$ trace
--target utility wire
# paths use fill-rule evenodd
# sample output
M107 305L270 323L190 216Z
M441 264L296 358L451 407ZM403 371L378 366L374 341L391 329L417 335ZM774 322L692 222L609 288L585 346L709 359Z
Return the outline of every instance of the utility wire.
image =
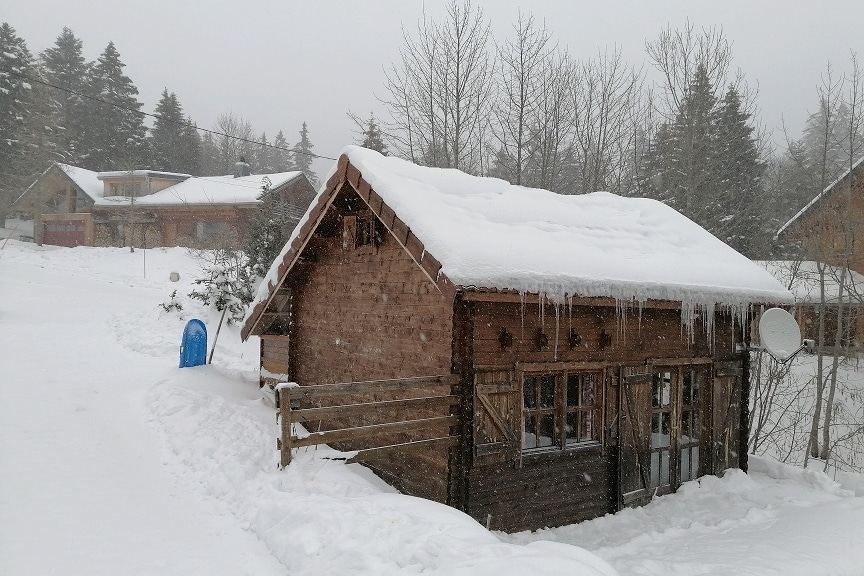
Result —
M190 122L170 120L161 116L127 107L90 95L85 94L69 88L56 85L44 80L34 78L6 68L0 68L4 72L31 82L40 84L98 102L112 106L118 109L176 124L186 127L190 127L203 132L269 148L308 156L318 159L324 159L336 161L336 158L320 155L291 148L286 148L231 135L217 131L199 127Z

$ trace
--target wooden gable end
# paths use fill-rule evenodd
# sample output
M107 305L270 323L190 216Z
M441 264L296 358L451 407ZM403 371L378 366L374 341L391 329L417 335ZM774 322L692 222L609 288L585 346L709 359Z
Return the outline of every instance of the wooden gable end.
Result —
M406 251L426 276L451 303L454 299L458 288L441 271L441 262L425 249L424 244L362 176L361 172L351 164L346 155L342 155L333 174L327 181L324 192L319 194L308 215L279 264L277 282L267 286L268 297L256 305L240 333L244 340L250 336L265 333L272 319L283 313L274 300L278 294L286 294L291 282L288 276L293 274L305 258L314 260L314 247L304 254L317 233L328 234L327 214L337 197L350 191L356 194L384 227Z

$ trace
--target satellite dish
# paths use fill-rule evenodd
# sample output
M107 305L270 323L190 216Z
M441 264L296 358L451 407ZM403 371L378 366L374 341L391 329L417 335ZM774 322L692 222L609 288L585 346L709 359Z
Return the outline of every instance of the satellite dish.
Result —
M797 322L789 312L779 308L770 308L763 313L759 323L759 332L761 343L765 350L780 362L784 362L801 350L802 345L800 329Z

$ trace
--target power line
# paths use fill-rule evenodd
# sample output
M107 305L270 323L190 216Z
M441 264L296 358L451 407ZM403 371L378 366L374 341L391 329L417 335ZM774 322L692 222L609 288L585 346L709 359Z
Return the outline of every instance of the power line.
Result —
M220 136L243 142L274 149L308 156L318 159L324 159L336 161L336 158L320 155L310 152L303 151L292 148L286 148L231 135L217 131L199 127L190 122L170 120L160 116L120 105L91 95L85 94L69 88L56 85L41 79L33 78L27 75L16 72L10 69L0 68L4 72L21 78L28 81L40 84L98 102L112 106L118 109L153 118L191 128L214 135Z

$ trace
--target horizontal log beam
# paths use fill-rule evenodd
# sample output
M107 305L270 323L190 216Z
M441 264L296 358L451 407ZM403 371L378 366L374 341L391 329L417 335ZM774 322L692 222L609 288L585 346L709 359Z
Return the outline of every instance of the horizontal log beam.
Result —
M346 418L379 414L383 417L389 416L393 410L404 409L414 410L421 409L442 409L457 405L461 402L459 396L450 395L446 396L439 396L354 404L326 407L298 409L291 410L290 417L292 422L311 422L341 418Z
M296 447L308 446L361 439L382 434L421 431L430 427L443 426L456 426L460 419L456 416L446 416L366 426L313 433L304 438L291 437L289 446Z
M281 389L282 393L293 399L310 399L350 394L359 394L403 390L439 384L452 386L458 382L458 375L446 375L442 376L433 376L371 381L318 385L305 385Z

